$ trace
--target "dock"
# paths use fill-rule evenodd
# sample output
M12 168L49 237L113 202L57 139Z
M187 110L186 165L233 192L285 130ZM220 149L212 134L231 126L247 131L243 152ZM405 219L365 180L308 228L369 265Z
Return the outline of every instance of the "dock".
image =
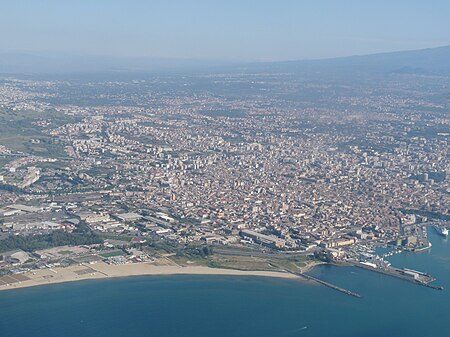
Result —
M316 282L330 288L338 291L347 295L358 298L362 298L363 297L359 294L343 288L330 283L314 277L303 273L301 273L289 272L295 275L299 276L308 280Z
M372 267L366 264L358 263L353 263L352 265L359 268L383 274L389 276L393 277L426 287L437 290L443 290L443 286L437 286L430 284L436 280L436 279L429 275L425 273L405 268L403 269L393 267L383 268L378 268Z

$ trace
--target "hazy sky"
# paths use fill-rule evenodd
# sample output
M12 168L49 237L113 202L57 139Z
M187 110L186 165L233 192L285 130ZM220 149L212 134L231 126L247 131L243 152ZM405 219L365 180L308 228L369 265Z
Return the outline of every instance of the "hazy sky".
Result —
M34 1L12 0L0 0L0 52L59 52L82 55L145 56L197 59L238 60L279 60L329 57L387 51L414 49L450 44L450 0L254 0L203 0L38 0Z

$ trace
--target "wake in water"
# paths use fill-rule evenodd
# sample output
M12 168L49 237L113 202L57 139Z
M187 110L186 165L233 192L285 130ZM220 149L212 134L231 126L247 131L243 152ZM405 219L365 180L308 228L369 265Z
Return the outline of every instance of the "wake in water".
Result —
M293 330L288 333L288 336L296 333L307 329L307 326L303 326L303 327Z

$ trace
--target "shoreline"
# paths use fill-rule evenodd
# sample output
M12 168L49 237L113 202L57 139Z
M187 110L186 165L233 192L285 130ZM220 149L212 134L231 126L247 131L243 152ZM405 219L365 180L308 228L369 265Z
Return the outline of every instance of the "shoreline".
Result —
M0 291L11 290L39 286L88 280L105 279L139 276L187 275L250 276L305 280L304 278L287 272L277 271L258 271L217 268L213 268L201 266L175 266L171 265L159 266L147 262L119 265L112 265L101 262L93 264L83 264L66 267L51 268L32 270L23 274L15 275L9 275L9 279L16 280L8 284L0 284ZM302 269L301 273L309 271L321 263L310 263Z

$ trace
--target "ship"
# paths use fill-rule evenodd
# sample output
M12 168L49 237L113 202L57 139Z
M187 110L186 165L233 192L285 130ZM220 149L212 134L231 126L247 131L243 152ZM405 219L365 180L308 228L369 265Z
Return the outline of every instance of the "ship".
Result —
M441 226L435 225L434 227L438 234L443 235L441 236L447 237L449 232L447 228L445 226Z

